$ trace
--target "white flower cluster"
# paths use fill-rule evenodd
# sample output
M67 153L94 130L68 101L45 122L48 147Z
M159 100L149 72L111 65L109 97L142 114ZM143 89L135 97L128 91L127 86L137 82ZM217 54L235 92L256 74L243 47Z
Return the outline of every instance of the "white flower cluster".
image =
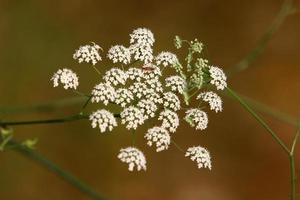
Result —
M163 94L163 106L166 108L176 111L180 110L181 106L180 108L180 101L177 95L171 92L167 92Z
M106 131L107 129L110 131L112 131L113 127L116 127L117 125L116 119L115 119L114 115L110 112L106 110L102 109L100 110L98 110L90 115L89 118L92 122L92 127L95 128L96 128L98 125L101 133L102 133Z
M210 83L214 85L215 85L218 90L224 90L227 86L227 78L225 74L222 69L219 69L221 68L211 66L210 68L209 66L209 71L211 79Z
M123 108L127 106L129 104L134 100L134 97L131 91L127 89L123 88L120 88L116 90L116 94L115 101L116 104L121 106Z
M186 82L182 77L175 75L177 76L171 76L165 79L166 87L170 87L171 89L171 91L178 92L178 93L183 94L184 91L186 87Z
M142 100L138 102L137 106L142 112L144 116L145 121L146 119L155 117L155 112L156 112L158 108L154 102L147 99L142 99Z
M122 124L126 124L126 128L129 129L136 129L138 126L143 124L145 120L144 117L143 113L140 109L133 106L130 106L126 108L120 113L121 118L121 122Z
M154 36L152 32L148 29L144 28L139 28L135 30L130 34L130 42L131 46L129 47L131 54L135 60L138 60L144 62L144 63L148 63L152 62L153 58L153 51L152 47L155 40L154 41Z
M126 73L122 70L117 68L112 68L106 72L103 78L106 82L110 84L115 86L119 84L125 85L126 81L128 77Z
M147 142L148 145L151 146L153 145L153 142L156 146L156 151L159 152L165 150L167 150L170 144L171 140L170 136L167 130L161 127L154 127L150 129L149 129L145 136L144 137L146 138Z
M101 83L97 85L96 85L92 91L91 96L92 94L91 102L101 102L105 105L106 105L111 102L114 102L116 97L116 93L114 87L113 87L108 83Z
M117 63L117 62L125 64L125 65L130 63L131 57L130 50L122 45L114 45L116 46L112 46L108 51L107 56L113 63Z
M144 154L138 149L134 147L126 147L128 148L121 149L118 155L118 158L123 162L128 164L128 169L129 171L133 171L135 167L138 171L142 170L146 170L146 160Z
M185 118L186 120L191 126L196 128L196 130L201 129L199 130L203 130L207 128L208 123L208 119L207 115L204 111L194 108L186 111L186 115Z
M76 61L77 59L79 63L85 62L87 63L91 63L94 65L99 61L102 59L99 53L99 51L101 48L100 46L94 43L90 44L92 45L88 45L80 46L78 50L77 49L73 55L73 57Z
M53 86L56 87L61 83L63 85L64 89L70 89L68 88L75 89L78 87L79 83L77 75L72 70L64 68L65 69L60 69L52 76L51 80L53 80Z
M155 57L156 64L159 65L163 65L165 67L170 65L171 66L176 65L174 64L178 63L178 60L176 55L172 53L168 52L161 52L160 54Z
M189 54L186 60L188 65L185 69L180 63L176 55L167 51L163 51L154 58L152 49L155 41L153 33L149 29L143 28L139 28L130 33L130 46L126 47L121 45L112 46L107 52L106 57L115 65L119 64L122 69L116 67L112 67L104 73L101 82L92 88L91 95L84 106L88 106L89 100L93 103L101 103L105 105L113 104L113 109L118 112L115 114L105 109L100 109L89 115L89 119L93 128L99 128L100 132L112 131L118 124L116 118L120 118L120 124L122 124L129 130L135 130L140 126L146 123L158 123L147 130L144 136L148 146L155 146L157 152L169 149L171 138L170 134L175 132L179 126L180 119L178 113L182 109L186 109L186 111L184 119L193 127L200 130L206 129L208 124L208 118L206 113L198 108L182 108L181 102L183 99L186 106L195 102L189 100L190 98L198 93L197 100L207 103L212 111L221 112L223 108L221 98L214 92L199 92L201 88L206 86L207 83L216 86L217 90L222 90L227 87L226 76L222 69L208 65L208 61L199 57L192 60L190 52L201 52L202 45L196 40L190 43ZM122 162L127 163L129 171L138 170L146 170L146 160L144 155L140 150L135 147L128 147L120 150L118 157ZM73 58L80 63L84 62L94 64L102 60L99 51L103 49L98 45L93 43L89 45L82 46L74 53ZM54 87L61 85L66 89L76 89L79 84L77 75L71 69L60 69L51 77ZM186 156L197 162L199 168L207 168L211 169L211 164L209 152L204 148L199 146L189 148L186 153ZM171 74L167 77L163 77L163 68L169 66L173 67L176 74ZM175 43L181 47L181 40L178 36ZM131 64L137 65L134 67L129 65Z
M200 93L197 97L197 99L201 99L209 104L211 110L215 111L216 112L221 112L223 108L222 107L222 100L219 95L216 94L216 93L209 91L211 92L204 92Z
M163 111L162 111L159 116L158 120L161 121L162 121L162 123L161 127L162 127L169 130L169 131L174 133L179 125L179 119L178 114L172 111L167 109Z
M126 72L129 79L135 81L139 82L141 81L143 77L143 73L142 69L138 68L129 68Z
M196 146L188 148L185 155L186 157L190 157L191 160L196 162L198 166L198 168L207 168L211 170L211 158L209 152L204 148L200 146Z

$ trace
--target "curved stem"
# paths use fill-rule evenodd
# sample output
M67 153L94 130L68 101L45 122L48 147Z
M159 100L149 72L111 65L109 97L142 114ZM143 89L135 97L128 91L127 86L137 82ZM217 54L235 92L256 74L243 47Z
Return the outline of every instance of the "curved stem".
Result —
M40 154L12 140L8 143L14 147L13 150L14 150L30 158L31 159L36 161L44 167L50 171L54 173L81 191L86 194L93 199L98 200L104 200L104 198L102 197L95 191L89 186L71 174L65 171L55 164Z
M266 123L249 105L241 98L232 90L228 87L226 89L228 93L242 105L257 121L263 126L272 137L282 148L288 155L290 152L289 148L286 145L277 135Z

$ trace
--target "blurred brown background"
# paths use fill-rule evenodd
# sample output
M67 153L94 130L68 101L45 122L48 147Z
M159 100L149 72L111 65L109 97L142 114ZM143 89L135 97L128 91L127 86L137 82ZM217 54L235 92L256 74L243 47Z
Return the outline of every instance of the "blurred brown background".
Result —
M175 34L191 39L197 37L207 45L210 63L227 68L236 63L250 51L273 20L283 1L279 0L252 1L222 0L148 1L117 1L75 0L71 1L47 0L0 0L0 107L19 105L29 105L74 96L60 88L52 88L49 78L58 67L70 67L80 74L80 91L88 91L98 81L91 69L84 65L78 65L72 58L73 52L79 45L94 41L107 50L112 44L128 44L129 34L135 27L147 27L153 31L156 38L155 51L167 50L175 51L172 41ZM140 131L138 146L145 152L148 162L148 172L131 173L126 170L126 166L118 161L116 157L119 149L130 144L130 135L124 128L118 128L111 134L99 134L99 130L91 129L88 121L54 125L23 126L15 128L15 137L19 139L39 137L37 150L50 159L88 183L109 199L122 200L133 199L212 200L289 199L289 173L288 158L260 125L234 101L224 97L224 112L217 115L211 112L209 127L204 133L198 133L183 123L180 129L174 136L178 144L185 148L192 145L202 145L209 149L213 158L213 171L197 170L195 163L187 159L173 146L166 152L156 153L145 145ZM288 18L272 39L265 52L249 69L230 78L229 84L239 92L291 115L300 118L300 95L299 91L300 55L300 29L299 12ZM90 199L56 176L35 163L12 151L0 152L0 199L7 200L27 199L32 200L65 199L81 200ZM76 112L79 108L75 106L47 113L8 115L0 116L2 120L44 119L63 116ZM296 128L264 115L270 124L288 144L291 140ZM297 155L298 173L300 167L299 146ZM300 6L299 1L295 1L296 7Z

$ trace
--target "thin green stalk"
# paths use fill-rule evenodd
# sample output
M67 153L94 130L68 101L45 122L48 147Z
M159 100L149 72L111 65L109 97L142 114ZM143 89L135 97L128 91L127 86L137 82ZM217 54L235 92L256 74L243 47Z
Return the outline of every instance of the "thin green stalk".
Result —
M259 40L256 46L252 51L248 53L248 55L237 64L233 66L227 70L227 74L228 76L233 75L248 68L262 53L265 49L267 45L276 31L277 31L286 18L296 10L294 9L293 8L293 0L285 0L281 7L281 8L273 22L269 28L263 35Z
M17 114L27 113L34 112L52 112L57 110L63 108L70 106L77 105L83 103L86 99L88 97L82 96L80 97L74 97L57 100L56 100L49 102L32 105L24 106L12 106L0 107L0 115Z
M101 72L93 65L94 70L101 76Z
M52 119L42 120L38 120L20 121L0 121L0 126L10 126L27 125L31 125L44 124L61 123L69 122L83 119L87 119L88 117L89 116L78 114L76 115L74 115L62 118Z
M237 94L232 90L228 87L226 89L228 93L242 105L257 121L263 126L272 137L282 148L285 152L289 154L290 152L289 148L286 145L277 135L266 123L249 105Z
M78 114L76 115L68 116L68 117L52 119L40 120L19 121L0 121L0 127L12 126L27 125L33 125L44 124L61 123L70 122L84 119L88 119L89 117L88 115ZM119 118L120 118L120 114L114 114L114 117Z
M296 175L295 164L295 160L293 155L289 156L290 167L291 179L291 200L296 200L296 182L297 180Z
M171 143L174 144L175 147L180 151L184 153L185 151L173 140L171 140Z
M102 197L88 185L77 178L70 173L69 173L65 171L60 167L44 157L40 154L16 142L12 140L8 143L14 147L13 150L14 150L31 159L37 162L44 167L50 171L54 173L69 183L73 186L77 188L82 192L86 194L91 198L97 200L104 200L104 198Z

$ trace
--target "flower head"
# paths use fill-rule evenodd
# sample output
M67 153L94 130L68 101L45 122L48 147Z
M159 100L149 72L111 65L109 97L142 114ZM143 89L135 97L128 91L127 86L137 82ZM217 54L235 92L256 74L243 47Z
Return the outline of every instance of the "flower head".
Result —
M73 57L76 61L77 59L79 63L85 62L87 63L91 63L94 65L99 61L103 60L102 59L99 53L99 51L101 48L100 46L94 43L90 44L92 45L88 45L80 46L78 50L77 49L73 55Z
M145 83L139 82L134 82L129 88L130 91L138 98L140 98L150 93L149 89Z
M163 94L163 106L166 108L171 109L175 111L179 110L180 108L180 101L177 95L171 92L167 92Z
M207 114L203 111L199 109L193 108L188 110L187 109L185 119L192 127L196 127L196 130L201 129L199 130L203 130L207 128L208 123L208 119Z
M120 113L121 118L121 122L122 124L126 124L126 128L129 129L136 129L138 126L143 124L145 120L144 117L143 112L139 109L133 106L130 106L126 108Z
M156 144L156 150L157 152L165 150L167 150L170 144L171 140L170 136L167 130L161 127L154 127L150 129L149 129L144 137L146 138L148 146L152 146L154 142L155 146Z
M209 71L211 79L210 82L211 84L215 85L218 90L224 90L227 86L227 81L226 83L227 78L225 74L222 69L219 69L221 68L211 66L210 68L209 66Z
M130 42L131 46L129 47L131 54L135 60L139 60L145 62L143 63L148 63L152 62L153 58L153 51L152 47L155 40L154 41L154 36L152 32L148 29L144 28L139 28L135 30L130 34Z
M144 28L137 28L139 29L135 29L130 35L130 44L139 44L141 46L153 46L153 44L155 41L153 33L148 29Z
M118 158L123 162L128 164L128 169L129 171L133 171L135 167L138 171L142 170L146 170L146 160L144 154L138 149L134 147L126 147L128 148L121 149L118 155Z
M107 83L111 83L110 84L115 86L119 84L125 85L126 81L128 77L126 73L122 70L118 68L111 68L110 70L106 71L105 76L104 74L103 78Z
M183 94L184 90L186 87L186 82L182 77L178 76L171 76L165 79L166 87L170 87L171 89L171 91L177 92L181 94Z
M199 169L202 168L207 168L211 170L211 160L210 153L204 148L200 146L196 146L188 148L185 155L186 157L190 157L191 160L196 162Z
M65 69L60 69L53 75L51 79L53 82L54 87L57 87L59 84L60 83L63 85L64 89L70 89L68 88L75 89L78 87L79 83L77 75L72 70L64 68Z
M222 111L222 100L220 96L213 92L209 91L210 92L204 92L200 93L197 97L197 99L201 99L209 104L211 110L215 111L216 112Z
M125 64L129 64L131 59L131 57L130 50L127 48L121 45L114 45L116 46L112 46L108 51L107 57L111 60L112 60L113 63L117 63L117 62Z
M159 121L163 121L162 122L161 128L162 127L174 133L179 125L179 119L178 114L170 110L166 109L165 110L161 112L158 118Z
M176 55L172 53L168 52L164 52L164 51L160 53L160 54L155 57L155 61L157 65L163 65L165 67L170 65L171 66L176 65L174 64L178 63L178 59Z
M100 110L98 110L90 115L89 118L91 122L92 120L92 127L95 128L96 128L98 125L101 133L106 131L107 129L110 131L112 131L113 127L116 127L117 125L116 119L115 119L114 115L110 112L106 110L102 109Z
M119 105L124 108L125 107L134 100L134 97L131 91L127 89L123 88L120 88L116 90L116 92L115 103Z
M143 99L138 102L137 106L142 112L144 116L145 121L146 119L151 118L155 116L155 113L157 110L158 109L156 105L153 101L151 101L148 99Z
M116 93L114 88L108 83L101 83L97 85L96 85L92 91L92 96L91 101L94 102L103 102L104 105L106 105L111 102L114 102L116 97Z
M143 77L143 73L142 69L136 68L129 68L126 73L127 73L128 78L131 80L133 80L139 82L141 81Z

